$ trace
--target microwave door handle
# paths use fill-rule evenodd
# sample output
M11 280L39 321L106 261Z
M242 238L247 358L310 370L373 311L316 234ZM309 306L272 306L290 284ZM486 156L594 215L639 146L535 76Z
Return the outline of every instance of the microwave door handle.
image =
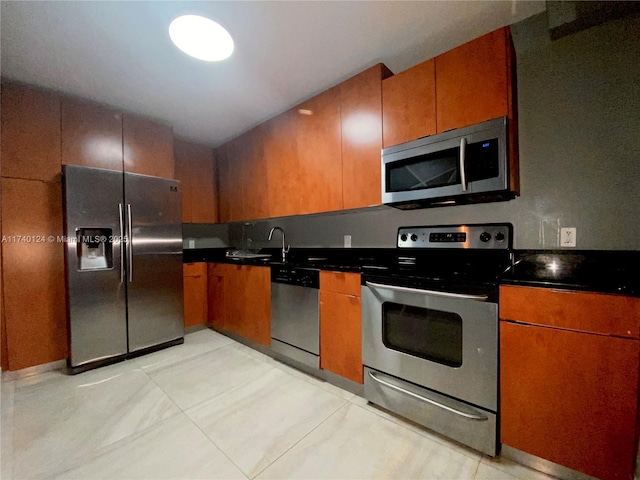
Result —
M466 153L466 149L467 141L465 137L460 139L460 144L459 163L461 183L463 192L467 192L467 183L465 167Z
M393 291L408 293L413 293L451 298L465 299L469 300L484 301L488 300L488 296L486 295L461 294L457 293L428 290L382 284L366 281L366 286Z

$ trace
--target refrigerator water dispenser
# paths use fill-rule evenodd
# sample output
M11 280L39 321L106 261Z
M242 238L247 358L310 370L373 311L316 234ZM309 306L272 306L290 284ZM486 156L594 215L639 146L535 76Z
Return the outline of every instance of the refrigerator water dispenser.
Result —
M108 228L76 228L77 265L78 271L109 269L113 267L113 240L112 229Z

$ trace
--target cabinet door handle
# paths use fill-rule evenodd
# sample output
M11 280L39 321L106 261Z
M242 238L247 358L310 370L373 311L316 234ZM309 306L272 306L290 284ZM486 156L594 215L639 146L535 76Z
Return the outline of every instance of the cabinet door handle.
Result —
M387 387L417 399L455 414L471 420L482 421L488 420L487 416L479 414L475 414L466 412L425 397L388 382L377 377L373 372L369 371L368 374L373 380Z
M463 192L467 192L467 184L465 167L466 149L467 140L463 137L460 141L460 147L459 162L461 183Z

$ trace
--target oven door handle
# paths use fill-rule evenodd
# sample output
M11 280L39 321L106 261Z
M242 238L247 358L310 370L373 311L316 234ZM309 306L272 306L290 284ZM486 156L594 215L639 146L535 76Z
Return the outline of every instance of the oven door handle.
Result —
M429 404L443 409L455 414L471 420L480 421L484 421L489 420L487 416L480 414L469 413L441 403L429 398L422 396L386 381L379 378L371 371L367 373L373 380L385 386Z
M489 299L487 295L461 294L457 293L436 291L432 290L426 290L407 287L394 286L366 281L366 286L400 292L409 293L414 293L452 298L464 299L480 301L484 302Z

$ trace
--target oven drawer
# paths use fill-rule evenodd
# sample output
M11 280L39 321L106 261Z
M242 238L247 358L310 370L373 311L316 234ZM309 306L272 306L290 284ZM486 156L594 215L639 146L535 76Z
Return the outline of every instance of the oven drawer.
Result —
M497 455L497 417L495 413L489 412L431 391L370 368L364 367L364 397L369 401L381 407L385 408L428 428L469 446L488 455L493 456Z

